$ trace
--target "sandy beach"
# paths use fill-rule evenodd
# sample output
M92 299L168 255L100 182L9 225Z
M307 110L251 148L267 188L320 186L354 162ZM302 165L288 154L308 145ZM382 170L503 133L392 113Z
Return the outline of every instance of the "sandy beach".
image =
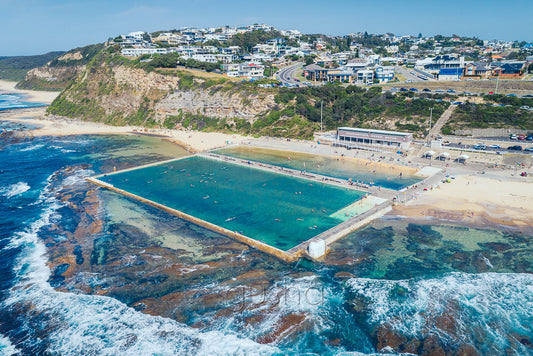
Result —
M58 96L60 92L56 91L40 91L15 89L17 82L8 81L4 80L0 80L0 91L3 91L7 93L12 93L23 94L27 96L26 101L42 103L49 104Z
M501 177L491 177L469 174L467 169L450 183L439 184L438 188L420 193L417 198L395 208L393 214L409 217L415 219L422 216L455 221L479 226L490 225L514 226L531 229L533 218L533 181L529 178L510 177L511 171L503 171ZM317 145L309 141L294 141L274 139L255 139L235 134L212 133L184 130L152 129L130 126L120 127L60 117L46 116L46 108L11 110L0 114L0 119L38 125L39 129L33 130L33 136L58 136L96 134L135 134L156 135L176 143L193 152L200 152L235 144L245 143L253 146L277 149L289 154L296 152L325 155L331 158L365 166L370 171L378 171L396 175L400 173L412 174L421 167L419 162L404 162L410 158L405 159L381 157L380 153L364 152L341 156L337 148L324 145ZM9 92L18 92L26 94L35 101L44 102L51 102L58 93L14 89L15 82L0 81L0 89Z
M521 180L504 177L500 178L494 177L485 177L478 175L465 175L457 177L449 183L439 185L439 188L425 192L416 199L395 208L393 214L415 218L423 216L446 220L456 221L479 226L491 225L496 226L500 225L517 227L521 229L531 229L533 221L533 180L525 178Z
M21 122L40 126L41 127L33 131L33 136L61 136L95 134L138 134L157 135L170 140L194 152L204 151L225 146L229 144L237 144L249 139L240 135L180 130L158 129L148 129L132 126L111 126L100 123L83 121L56 117L45 117L45 109L37 109L39 110L23 111L13 110L4 117L0 117L3 120ZM35 117L30 119L27 117Z

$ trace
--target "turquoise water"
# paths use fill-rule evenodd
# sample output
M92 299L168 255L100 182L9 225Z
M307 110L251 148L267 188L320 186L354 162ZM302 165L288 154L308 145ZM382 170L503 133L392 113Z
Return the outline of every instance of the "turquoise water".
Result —
M510 231L482 230L452 225L437 225L423 218L408 222L401 216L386 216L334 243L323 264L306 261L290 264L137 201L85 182L88 176L186 155L185 151L153 137L114 136L38 137L32 140L0 142L0 300L0 354L43 355L259 355L335 355L420 354L531 355L533 340L533 235ZM102 231L89 228L102 223Z
M405 175L401 177L396 175L373 171L369 167L344 160L338 160L325 156L261 148L240 146L217 150L216 153L247 160L252 160L283 167L299 170L304 170L311 173L342 179L351 179L354 181L361 181L367 184L371 182L379 186L390 189L398 190L421 181L419 177Z
M195 156L168 163L102 177L101 180L112 184L116 187L186 213L225 228L259 240L283 250L287 250L310 238L342 222L330 215L360 199L365 193L348 189L335 187L305 180Z

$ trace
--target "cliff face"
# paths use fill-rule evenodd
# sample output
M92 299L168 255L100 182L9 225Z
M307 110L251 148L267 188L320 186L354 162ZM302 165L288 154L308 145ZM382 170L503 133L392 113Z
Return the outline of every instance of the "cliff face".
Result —
M48 64L31 70L27 72L25 79L17 84L17 87L22 89L45 90L62 90L66 88L79 74L85 70L85 66L54 67L50 67Z
M221 125L227 128L246 121L249 127L259 118L275 109L274 94L266 90L254 87L244 88L238 83L232 83L220 75L189 71L153 72L148 73L144 70L123 65L111 65L104 63L90 66L80 73L74 83L63 92L48 109L48 113L119 125L130 124L135 125L172 127L183 127L196 126L201 129L212 124L214 130Z
M69 86L78 76L86 70L86 66L103 48L104 44L96 44L74 49L50 61L44 65L33 69L28 72L23 80L18 83L17 87L22 89L45 90L62 90Z

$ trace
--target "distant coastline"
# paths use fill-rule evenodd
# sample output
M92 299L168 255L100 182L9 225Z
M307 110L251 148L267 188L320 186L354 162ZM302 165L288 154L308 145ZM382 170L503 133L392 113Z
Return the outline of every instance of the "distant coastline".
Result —
M54 91L45 91L23 90L15 88L17 82L10 81L4 80L0 80L0 92L3 91L7 93L14 93L23 94L26 96L25 100L29 102L49 104L58 96L60 92Z

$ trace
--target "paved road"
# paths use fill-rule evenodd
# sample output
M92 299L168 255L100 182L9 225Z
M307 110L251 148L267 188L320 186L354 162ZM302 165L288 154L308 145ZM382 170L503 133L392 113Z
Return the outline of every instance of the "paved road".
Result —
M284 84L295 85L301 84L299 83L301 82L295 80L294 75L296 71L297 70L303 66L303 63L297 63L297 64L283 68L276 73L276 78Z
M404 76L408 82L421 82L425 81L421 79L416 75L411 74L411 72L414 70L400 66L395 66L395 72L400 74ZM402 82L400 83L404 83L406 82Z

